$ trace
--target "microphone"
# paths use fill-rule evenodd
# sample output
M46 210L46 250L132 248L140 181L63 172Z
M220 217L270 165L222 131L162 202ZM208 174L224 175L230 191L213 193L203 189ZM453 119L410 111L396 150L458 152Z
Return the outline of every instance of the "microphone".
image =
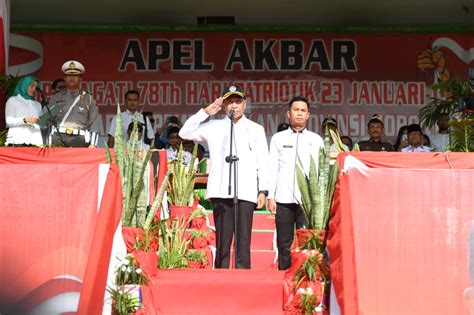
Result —
M43 93L43 92L39 86L38 85L35 89L36 91L40 93L41 100L40 102L42 106L42 107L46 106L48 102L47 102Z
M231 109L229 113L229 118L232 119L234 118L236 112L235 109Z

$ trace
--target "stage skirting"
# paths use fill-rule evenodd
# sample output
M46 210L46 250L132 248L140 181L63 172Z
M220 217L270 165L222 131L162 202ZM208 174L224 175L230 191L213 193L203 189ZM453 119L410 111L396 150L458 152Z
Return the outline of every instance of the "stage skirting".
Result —
M474 153L362 153L341 154L338 159L343 169L339 178L337 197L333 210L334 218L331 223L332 234L329 241L333 282L342 314L387 315L394 314L469 314L469 294L469 288L474 287L474 262L472 260L469 271L468 258L474 260Z
M246 314L267 314L272 315L283 314L283 271L230 270L184 269L182 270L160 270L147 286L142 286L142 290L144 306L144 313L149 315L158 314L225 314L229 315Z
M120 219L121 209L121 192L119 172L115 166L106 163L105 151L101 149L76 149L54 148L43 149L25 148L0 148L0 240L0 313L9 314L57 314L61 313L98 314L102 312L105 285L111 252L112 238Z

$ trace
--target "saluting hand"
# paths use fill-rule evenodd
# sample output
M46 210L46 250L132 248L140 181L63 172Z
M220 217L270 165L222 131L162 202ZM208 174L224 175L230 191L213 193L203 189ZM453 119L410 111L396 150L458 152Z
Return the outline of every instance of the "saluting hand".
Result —
M213 116L214 115L222 109L223 99L223 97L219 97L211 104L207 106L204 110L209 116Z

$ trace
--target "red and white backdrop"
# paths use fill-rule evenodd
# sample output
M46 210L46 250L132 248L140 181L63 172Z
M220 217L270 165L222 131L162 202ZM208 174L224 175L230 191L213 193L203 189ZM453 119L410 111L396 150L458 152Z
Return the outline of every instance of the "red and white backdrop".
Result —
M113 237L121 216L121 188L119 172L115 165L110 165L105 162L105 153L103 149L92 149L88 150L59 148L49 149L14 148L0 148L0 203L0 313L12 314L62 314L66 313L95 314L102 313L107 274L109 267Z
M471 51L474 41L471 33L421 34L262 33L198 32L131 33L121 32L32 32L11 35L9 73L33 73L43 80L43 90L49 92L51 81L62 76L60 68L64 61L75 58L85 65L84 87L93 93L99 105L102 116L102 135L106 134L118 102L122 103L126 91L133 88L141 91L141 101L147 111L154 112L157 128L161 127L166 115L175 114L183 120L204 105L212 102L230 81L242 85L249 99L248 116L265 126L268 137L275 132L278 124L286 120L287 100L296 95L304 95L314 106L308 128L317 132L324 115L336 116L342 134L358 139L365 137L368 118L374 113L385 114L386 135L393 139L401 126L417 121L417 111L430 100L429 85L437 81L444 65L452 76L467 77L468 68L473 65ZM438 50L442 54L423 55L424 50Z

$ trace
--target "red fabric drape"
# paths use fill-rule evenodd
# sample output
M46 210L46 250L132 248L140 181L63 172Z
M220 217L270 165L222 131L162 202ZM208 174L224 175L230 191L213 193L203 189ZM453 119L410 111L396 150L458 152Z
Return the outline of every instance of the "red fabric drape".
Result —
M47 299L56 297L60 298L63 293L80 293L79 314L101 314L113 236L121 216L121 187L118 169L112 164L109 169L99 165L107 163L104 149L70 149L60 148L46 149L24 148L0 148L0 196L2 203L0 210L0 262L0 283L9 285L0 287L0 310L17 310L23 313L34 309ZM99 186L100 178L106 182L99 205Z

